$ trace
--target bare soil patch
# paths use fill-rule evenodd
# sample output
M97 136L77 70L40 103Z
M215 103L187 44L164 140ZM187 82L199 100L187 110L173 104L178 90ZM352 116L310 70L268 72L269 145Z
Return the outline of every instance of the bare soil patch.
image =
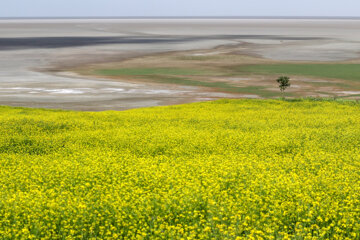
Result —
M269 59L265 59L248 52L248 43L240 43L231 45L221 46L211 49L187 51L179 51L132 58L124 60L105 63L88 64L72 68L67 70L82 75L110 79L123 82L138 83L163 86L197 86L199 93L204 92L216 92L230 94L234 97L242 97L273 98L282 96L281 95L275 81L277 74L265 74L253 72L249 73L233 70L250 65L279 64L325 64L328 62L292 61L282 61ZM352 81L341 79L295 75L290 75L292 86L286 90L288 97L354 97L359 95L354 93L354 89L360 89L360 81ZM332 62L332 64L341 64L348 63L359 64L359 60L354 59L347 61ZM165 74L158 70L169 69ZM201 72L201 74L191 74L191 72ZM120 69L119 74L115 71ZM172 73L171 69L177 70Z

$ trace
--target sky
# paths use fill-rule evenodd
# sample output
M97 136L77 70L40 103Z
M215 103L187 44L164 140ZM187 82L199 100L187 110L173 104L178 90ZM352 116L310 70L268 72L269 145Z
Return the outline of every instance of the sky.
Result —
M106 17L115 16L120 17L143 16L147 17L156 16L346 16L360 17L360 0L0 0L0 17L99 17L101 16Z

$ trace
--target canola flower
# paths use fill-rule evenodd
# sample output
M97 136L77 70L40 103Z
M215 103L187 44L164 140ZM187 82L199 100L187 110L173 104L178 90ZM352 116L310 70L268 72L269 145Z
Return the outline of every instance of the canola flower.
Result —
M355 102L315 101L304 100L291 102L272 100L220 100L220 101L174 106L138 109L120 112L110 111L93 113L68 111L0 107L0 239L360 239L360 105Z

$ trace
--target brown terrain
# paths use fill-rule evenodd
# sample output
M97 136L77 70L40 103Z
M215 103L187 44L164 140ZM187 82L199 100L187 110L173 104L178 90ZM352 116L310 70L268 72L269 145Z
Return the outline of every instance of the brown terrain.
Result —
M223 98L272 98L280 96L274 80L277 76L242 72L235 69L250 64L287 63L338 63L351 62L358 63L360 44L360 20L296 19L133 19L73 19L51 20L0 20L0 105L66 109L90 111L115 110L202 101ZM292 76L292 86L286 90L288 97L309 96L344 96L356 94L360 88L357 82L352 82L350 86L345 80ZM99 69L119 69L179 68L185 71L183 75L179 71L174 75L123 74L111 76L99 73ZM191 75L184 70L201 71Z

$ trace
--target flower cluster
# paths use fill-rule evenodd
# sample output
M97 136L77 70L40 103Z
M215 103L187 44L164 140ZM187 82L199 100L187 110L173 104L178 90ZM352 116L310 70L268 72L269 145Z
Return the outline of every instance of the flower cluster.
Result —
M360 105L354 102L316 101L305 100L292 102L272 100L220 100L220 101L174 106L139 109L120 112L110 111L96 113L0 107L0 239L360 239Z

